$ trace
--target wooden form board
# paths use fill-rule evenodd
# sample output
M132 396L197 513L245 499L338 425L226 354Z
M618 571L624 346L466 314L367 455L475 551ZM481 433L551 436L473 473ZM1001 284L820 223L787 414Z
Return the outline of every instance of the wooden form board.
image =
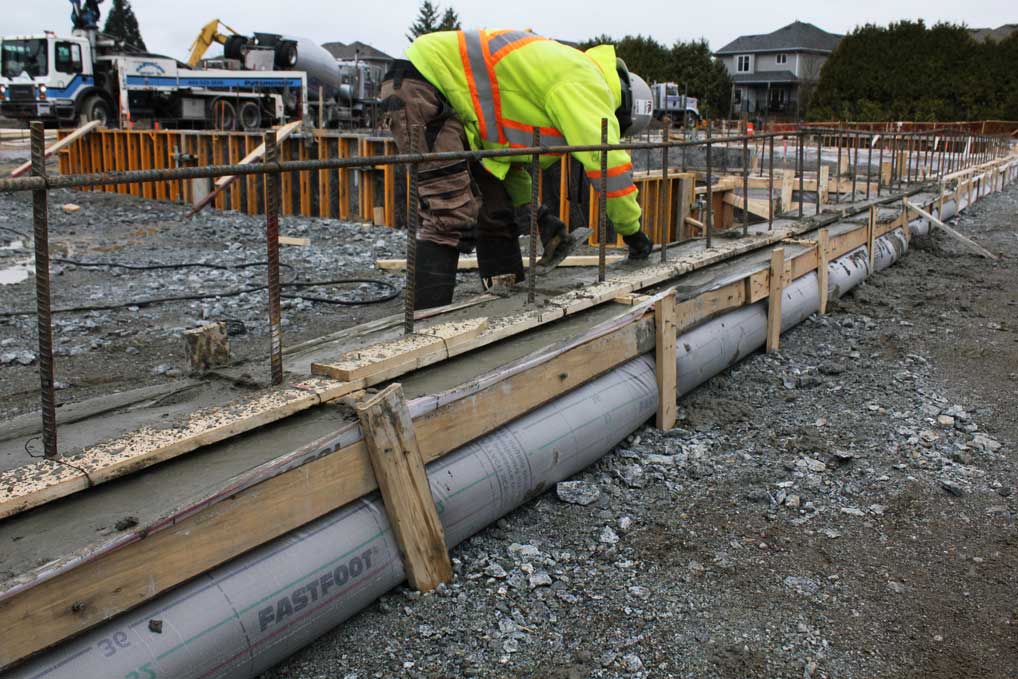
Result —
M0 649L0 667L86 628L255 546L303 524L376 488L365 448L360 441L325 455L304 450L299 465L292 456L269 463L275 471L254 470L254 477L232 480L229 491L186 511L180 518L142 527L118 541L116 549L100 547L72 559L73 563L53 564L21 581L17 588L0 593L0 637L11 640ZM615 366L653 348L653 319L638 317L606 334L573 345L544 361L529 360L524 369L509 373L415 419L419 443L426 463ZM832 259L865 243L864 224L830 239ZM763 295L759 295L758 273L745 278L742 303L750 303L769 294L765 269ZM808 274L810 259L816 267L815 249L796 256L785 268L794 276ZM654 285L664 273L644 270L628 277L621 287ZM504 337L519 331L519 319L492 328L478 339L478 347L491 337ZM777 229L775 236L742 251L746 252L810 229ZM584 300L572 298L578 309L593 306L602 295L595 294ZM900 226L901 215L879 226L884 233ZM704 313L712 313L735 294L705 306ZM72 613L70 605L80 598L89 605ZM297 494L305 500L297 504L291 501ZM538 316L530 327L544 322ZM695 323L694 312L685 321Z
M58 151L74 144L86 136L101 125L101 121L91 121L75 130L66 136L58 139L55 143L45 149L44 158L48 158ZM10 177L19 177L28 172L31 168L32 162L28 161L18 166L10 172ZM94 171L99 171L99 167L91 168ZM91 154L88 161L91 163Z
M666 430L674 427L677 414L677 380L676 347L678 331L676 302L674 294L669 293L657 300L654 307L655 323L655 346L656 376L658 392L658 405L655 422L658 429Z
M768 353L779 349L781 326L781 303L785 282L785 270L784 247L778 247L771 251L769 274L769 289L767 323L766 344L766 349Z
M452 579L452 567L445 541L444 529L439 519L411 418L400 385L394 384L357 406L358 415L374 473L392 530L403 559L408 582L417 590L427 592Z
M558 266L563 267L591 267L598 266L598 255L573 255L565 258ZM375 261L376 268L383 270L406 270L406 259L395 258L393 259L379 259ZM476 257L461 257L458 261L458 270L474 270L478 268L478 261ZM625 260L625 255L606 255L606 264L612 264ZM524 268L529 268L529 259L524 256L523 263Z

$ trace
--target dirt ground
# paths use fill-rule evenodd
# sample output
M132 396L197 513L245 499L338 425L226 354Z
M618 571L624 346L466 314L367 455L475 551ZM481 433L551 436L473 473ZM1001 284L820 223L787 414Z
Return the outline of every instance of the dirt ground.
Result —
M1018 188L982 200L957 221L958 228L1002 256L996 263L977 258L940 234L921 243L900 262L836 303L827 317L813 317L783 337L781 352L755 355L680 401L680 427L663 433L648 426L574 480L600 497L588 507L564 501L552 490L453 550L456 581L431 595L398 590L265 675L269 677L387 677L391 676L829 678L918 677L1018 677L1014 564L1018 557L1014 491L1018 478L1018 228Z

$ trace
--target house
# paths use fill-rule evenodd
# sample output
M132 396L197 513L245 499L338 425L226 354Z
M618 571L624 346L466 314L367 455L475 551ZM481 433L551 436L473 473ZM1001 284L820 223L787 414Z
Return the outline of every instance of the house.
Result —
M744 113L799 117L801 103L805 103L811 90L819 79L821 67L837 46L842 36L827 32L810 23L796 21L771 33L740 36L713 54L725 64L734 84L732 114Z

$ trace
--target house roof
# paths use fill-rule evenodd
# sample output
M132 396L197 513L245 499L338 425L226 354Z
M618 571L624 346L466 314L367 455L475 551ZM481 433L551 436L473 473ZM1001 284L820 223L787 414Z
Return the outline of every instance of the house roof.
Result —
M804 50L808 51L831 52L836 48L842 36L827 32L810 23L796 21L768 34L740 36L716 52L716 56L739 53Z
M732 81L737 84L756 84L779 83L792 83L800 81L793 72L785 70L781 71L763 71L752 73L733 74L731 77Z
M343 60L352 60L356 58L364 60L382 60L393 61L393 57L369 45L359 41L355 41L349 44L339 42L331 42L325 43L321 46L331 53L336 59Z

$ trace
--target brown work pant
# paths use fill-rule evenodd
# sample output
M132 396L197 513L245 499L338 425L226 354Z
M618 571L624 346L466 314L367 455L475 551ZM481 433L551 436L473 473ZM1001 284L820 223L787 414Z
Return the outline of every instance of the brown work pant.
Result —
M463 160L424 162L418 166L419 224L418 238L444 245L456 246L465 251L473 250L474 239L515 239L518 235L513 205L501 180L490 174L480 163ZM417 134L416 152L448 152L470 150L463 125L449 105L434 87L418 74L409 62L397 62L382 84L380 96L382 107L399 153L409 153L411 134Z

